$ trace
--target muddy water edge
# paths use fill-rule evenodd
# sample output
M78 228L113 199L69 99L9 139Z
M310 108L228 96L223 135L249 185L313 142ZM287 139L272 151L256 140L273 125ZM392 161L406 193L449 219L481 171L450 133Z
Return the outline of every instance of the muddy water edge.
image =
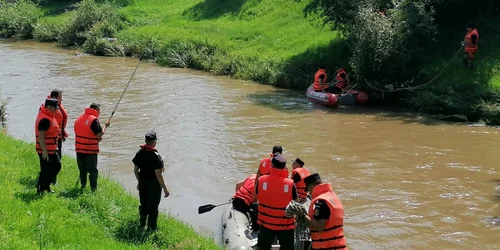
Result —
M500 231L490 219L500 215L499 203L495 198L495 184L491 181L498 177L500 153L500 136L497 128L478 126L452 125L425 119L414 114L365 108L342 108L335 110L319 107L306 101L302 92L290 91L190 70L159 67L151 63L141 63L132 83L119 106L101 146L99 165L100 172L118 181L130 192L137 195L132 159L148 130L155 130L159 137L158 149L166 164L165 178L171 193L169 198L162 200L161 209L192 225L198 230L220 241L220 216L224 208L217 208L203 215L197 215L197 207L204 204L225 202L233 195L235 182L256 171L260 159L267 156L273 145L281 144L288 159L300 157L312 172L319 172L324 180L331 183L345 206L345 231L350 249L457 249L461 248L484 249L498 249L500 242L497 236ZM68 131L71 137L63 144L64 155L74 156L73 124L77 116L92 102L102 103L102 119L108 118L136 64L138 59L97 57L85 55L77 56L74 51L60 49L51 44L0 40L0 98L12 97L8 106L8 132L15 137L29 141L34 141L34 120L40 104L54 87L64 90L64 104L69 113Z

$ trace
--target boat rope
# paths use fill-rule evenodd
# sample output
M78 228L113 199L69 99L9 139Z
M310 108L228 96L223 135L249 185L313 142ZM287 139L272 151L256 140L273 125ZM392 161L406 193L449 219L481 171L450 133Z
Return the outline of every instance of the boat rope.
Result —
M406 90L414 90L420 88L429 84L436 80L444 71L458 54L462 49L464 46L463 44L446 64L436 76L429 81L425 83L418 85L419 86L405 87L388 90L381 89L374 86L369 82L365 79L364 80L368 86L383 93L386 92L386 93L393 92L401 91Z
M297 225L294 230L295 236L295 250L303 250L305 241L310 241L310 233L309 228L307 222L304 217L297 216L298 213L307 214L306 207L305 209L304 204L295 201L291 201L286 209L286 216L291 217L295 216Z

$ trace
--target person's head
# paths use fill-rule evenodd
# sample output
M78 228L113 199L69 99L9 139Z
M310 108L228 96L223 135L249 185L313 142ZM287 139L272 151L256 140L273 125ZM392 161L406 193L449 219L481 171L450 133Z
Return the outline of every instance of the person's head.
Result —
M304 182L306 186L309 193L312 194L313 188L320 184L322 184L322 182L319 174L317 173L315 173L308 176L309 177L304 178Z
M44 104L45 108L54 113L57 111L58 104L58 100L54 98L47 98Z
M57 99L60 104L62 100L62 91L58 89L55 89L51 91L50 96L52 98Z
M153 147L155 147L157 142L157 136L155 132L154 131L150 131L145 134L145 141L146 145Z
M343 71L344 71L345 73L346 69L342 67L338 67L340 68L337 68L337 73L339 73Z
M279 145L275 145L272 150L272 153L273 155L278 153L281 154L282 154L283 150L281 146Z
M89 108L96 110L99 115L100 113L100 109L101 105L97 103L92 103L89 107Z
M305 163L299 158L294 159L296 160L292 160L293 164L292 163L292 168L295 169L301 167L303 167Z
M468 32L472 31L474 28L474 26L472 22L468 22L466 27Z
M283 155L279 154L278 154L274 156L271 161L273 167L277 169L285 169L286 167L286 159Z

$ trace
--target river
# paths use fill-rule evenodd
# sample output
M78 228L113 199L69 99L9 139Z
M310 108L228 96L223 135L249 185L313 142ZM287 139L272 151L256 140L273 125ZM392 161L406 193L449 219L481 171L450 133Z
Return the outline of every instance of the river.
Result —
M131 160L144 138L144 133L151 129L158 133L159 141L157 147L166 164L165 179L172 196L162 200L161 209L192 225L198 230L220 241L220 216L224 208L217 208L207 214L197 215L198 206L210 203L215 204L227 201L233 195L235 182L256 171L260 159L267 156L275 143L282 145L287 159L301 157L312 172L319 172L323 179L331 183L345 206L345 231L350 249L499 249L499 229L491 218L500 215L500 208L495 197L495 184L492 180L498 177L500 154L500 137L498 128L480 126L452 125L431 120L409 113L362 108L327 109L308 102L302 92L291 91L191 70L167 68L144 62L140 66L114 117L101 145L99 168L102 173L118 181L130 192L137 195ZM137 62L136 58L116 58L76 55L74 51L57 48L54 44L45 44L26 41L0 41L0 98L9 97L7 129L9 134L28 141L34 141L34 122L39 106L54 87L64 90L63 102L69 113L68 129L70 137L63 145L64 154L74 156L73 124L77 116L92 102L101 103L102 120L107 119L119 98Z

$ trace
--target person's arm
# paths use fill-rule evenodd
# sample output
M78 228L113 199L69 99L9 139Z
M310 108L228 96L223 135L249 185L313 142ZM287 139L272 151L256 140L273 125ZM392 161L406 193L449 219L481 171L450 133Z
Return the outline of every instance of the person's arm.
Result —
M235 187L235 192L237 192L243 185L245 181L245 180L238 182Z
M158 181L161 187L163 188L165 196L163 197L167 197L169 196L169 192L165 184L164 179L162 175L162 172L164 172L164 163L160 155L158 153L157 155L158 161L155 167L155 174Z
M294 185L296 184L293 184L292 189L292 199L295 201L299 201L299 199L296 186Z
M321 75L318 80L319 84L320 87L322 92L324 92L325 91L323 87L323 83L324 75Z
M314 205L314 214L313 218L309 217L309 215L305 215L305 218L310 227L315 230L319 232L323 232L324 231L327 220L330 216L330 212L329 208L325 202L321 200L318 200Z
M254 202L257 203L258 203L257 194L258 196L258 188L259 182L258 184L258 179L256 179L254 197Z
M470 45L476 45L477 41L477 35L472 35L471 38L471 42L472 44Z
M102 128L98 119L95 119L92 123L90 127L93 132L98 138L100 140L102 140L102 135L103 137L104 132Z

